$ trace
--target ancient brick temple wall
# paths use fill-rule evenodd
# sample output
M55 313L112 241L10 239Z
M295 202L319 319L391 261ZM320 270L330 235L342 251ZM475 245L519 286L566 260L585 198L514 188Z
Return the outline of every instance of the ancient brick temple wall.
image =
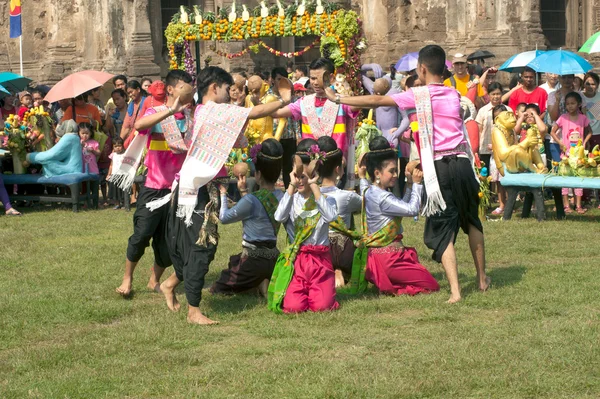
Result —
M541 49L545 47L540 22L539 1L533 0L426 0L420 1L398 0L359 0L354 2L364 19L364 27L370 46L364 57L365 62L378 62L386 65L394 62L404 53L416 51L425 44L438 44L445 48L450 55L457 52L469 53L478 49L487 49L496 54L498 60L504 60L517 52L532 49L538 44Z
M22 13L24 74L43 83L53 83L72 72L87 69L106 70L113 73L125 72L132 76L160 76L160 68L153 62L155 57L150 34L150 26L148 16L148 0L39 0L23 2ZM10 70L19 73L19 39L9 39L8 7L10 1L1 1L0 6L0 70Z

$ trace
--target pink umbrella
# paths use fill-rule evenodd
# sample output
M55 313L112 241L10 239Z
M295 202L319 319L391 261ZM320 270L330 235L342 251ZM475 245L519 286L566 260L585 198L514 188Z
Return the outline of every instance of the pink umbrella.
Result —
M104 72L90 70L86 70L71 74L56 84L48 93L44 99L51 103L64 99L76 97L88 91L103 85L115 75Z

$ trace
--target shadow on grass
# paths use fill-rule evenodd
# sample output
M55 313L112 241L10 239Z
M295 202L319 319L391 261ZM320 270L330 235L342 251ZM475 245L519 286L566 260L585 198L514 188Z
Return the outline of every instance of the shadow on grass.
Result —
M215 312L223 314L237 314L245 312L256 307L266 307L266 299L261 297L256 293L251 293L251 292L233 295L211 294L206 289L203 293L203 300L210 304L211 309Z
M524 266L517 265L508 267L495 268L488 271L488 274L492 280L492 288L498 288L513 285L521 281L523 277L527 270Z
M367 289L364 293L356 294L351 293L350 283L345 286L336 290L336 299L340 305L346 302L356 301L357 299L366 300L374 300L378 299L381 295L378 290L373 284L369 283L369 287Z
M509 267L495 268L488 271L487 274L491 279L490 289L497 289L513 285L521 281L527 270L524 266L510 266ZM465 279L458 278L461 283L463 297L474 293L478 293L479 289L478 285L474 277L467 277Z

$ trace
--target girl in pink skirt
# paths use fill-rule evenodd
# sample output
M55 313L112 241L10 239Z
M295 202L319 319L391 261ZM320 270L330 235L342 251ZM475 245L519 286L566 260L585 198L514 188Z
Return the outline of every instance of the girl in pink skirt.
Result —
M323 196L317 183L319 177L317 172L311 177L307 169L312 160L318 159L320 163L327 163L326 153L320 151L315 140L305 139L299 143L296 154L301 158L304 167L301 175L297 166L290 174L291 182L275 213L275 220L284 224L291 244L279 256L268 288L268 308L275 312L296 313L308 311L324 311L337 309L339 305L335 297L335 275L329 251L329 223L336 220L338 216L335 199Z
M358 243L353 266L351 283L353 292L364 291L367 287L367 282L371 282L383 293L394 295L428 293L439 290L438 283L425 267L420 264L415 249L403 246L401 218L406 216L411 217L418 215L423 188L421 184L423 175L420 169L407 167L408 186L403 199L396 198L388 189L393 187L398 177L397 164L394 151L384 137L377 137L370 142L370 152L366 154L366 167L362 165L359 169L361 192L364 193L362 220L364 234ZM367 170L374 182L372 186L365 177Z

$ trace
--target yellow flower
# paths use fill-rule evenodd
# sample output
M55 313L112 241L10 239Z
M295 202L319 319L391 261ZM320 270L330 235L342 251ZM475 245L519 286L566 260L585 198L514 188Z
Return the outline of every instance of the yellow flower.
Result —
M483 198L484 195L483 192L479 192L478 194L479 198Z

